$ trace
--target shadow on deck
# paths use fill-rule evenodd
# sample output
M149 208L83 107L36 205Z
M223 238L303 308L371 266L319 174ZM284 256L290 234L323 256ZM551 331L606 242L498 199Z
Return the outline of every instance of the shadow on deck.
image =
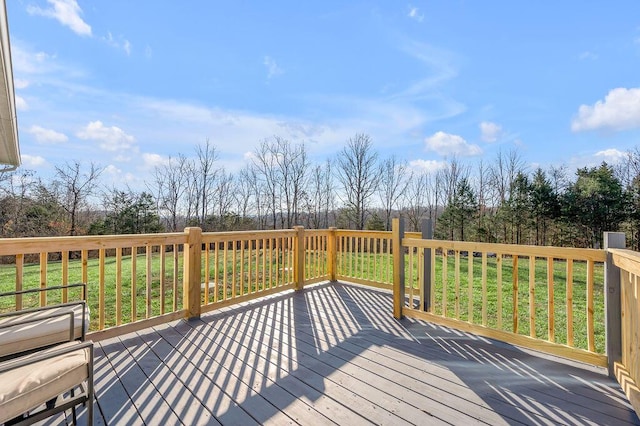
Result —
M335 424L573 424L640 424L618 384L607 377L604 370L565 361L509 345L415 320L395 321L391 315L392 300L390 293L348 284L320 284L296 293L290 292L208 314L196 321L177 321L96 344L95 384L97 397L96 424L106 424Z

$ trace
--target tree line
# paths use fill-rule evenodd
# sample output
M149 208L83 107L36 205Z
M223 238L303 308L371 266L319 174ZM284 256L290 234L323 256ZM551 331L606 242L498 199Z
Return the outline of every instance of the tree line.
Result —
M25 169L0 174L0 228L2 237L145 233L181 231L185 226L199 226L206 231L250 230L291 228L296 225L319 229L335 226L346 229L390 230L392 216L404 215L410 230L418 231L424 218L433 220L436 238L485 242L586 247L601 247L603 231L624 231L631 248L640 249L640 150L629 151L620 163L580 168L572 173L564 166L530 170L517 151L499 152L492 161L469 164L452 157L435 170L416 169L395 156L381 158L367 134L357 134L350 138L336 155L320 163L311 161L306 145L275 136L261 141L240 171L230 172L219 163L218 148L208 140L195 148L193 155L178 154L156 168L142 191L104 186L100 180L103 170L94 164L85 164L75 161L56 166L54 179L46 181Z

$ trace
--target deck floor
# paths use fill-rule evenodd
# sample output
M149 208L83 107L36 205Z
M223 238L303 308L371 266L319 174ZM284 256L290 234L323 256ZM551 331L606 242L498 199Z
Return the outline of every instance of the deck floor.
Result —
M237 425L268 424L385 424L390 425L413 424L580 424L640 424L618 384L606 376L604 370L563 361L531 351L415 320L394 321L390 293L353 285L327 283L309 287L303 291L280 294L205 315L197 321L178 321L97 343L95 373L96 403L95 424L139 424L160 425L233 424Z

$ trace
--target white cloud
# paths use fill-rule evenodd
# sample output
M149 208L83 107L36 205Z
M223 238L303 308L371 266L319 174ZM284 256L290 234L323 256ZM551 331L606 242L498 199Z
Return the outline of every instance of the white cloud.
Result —
M101 38L104 42L108 44L108 45L117 49L122 49L130 57L132 46L130 42L122 36L114 37L111 32L107 32L107 36Z
M40 126L34 125L27 129L27 133L33 134L37 142L42 143L63 143L68 141L68 137L64 134L53 130L44 128Z
M105 127L101 121L95 121L89 123L86 127L77 133L77 135L80 139L87 140L94 140L100 142L100 147L107 151L118 151L131 149L135 141L134 137L125 133L123 130L115 126L109 127Z
M280 75L284 73L283 69L279 67L275 60L269 56L265 56L264 58L264 62L263 62L267 69L268 74L267 78L270 79L276 76Z
M593 106L583 105L579 107L578 115L572 120L571 129L575 132L607 128L616 131L640 127L640 88L617 88L610 91L606 96L604 101L600 100L596 102Z
M420 14L418 8L416 7L410 6L409 9L407 16L412 19L417 21L418 22L422 22L424 19L424 14Z
M127 172L112 164L108 164L103 170L102 176L108 180L110 185L111 185L115 188L120 188L124 186L129 187L141 187L145 184L141 179L139 173L135 173Z
M122 173L122 170L117 167L114 165L110 164L103 169L103 173L111 175L116 176Z
M21 158L22 162L25 167L37 167L46 164L46 160L43 157L39 156L33 156L26 154L21 154Z
M43 52L36 52L31 50L27 47L22 46L19 42L14 42L12 45L12 65L15 73L32 74L41 74L51 70L53 57Z
M128 56L130 56L132 47L130 42L129 41L125 39L123 44L123 48Z
M127 155L124 153L120 153L120 154L115 156L113 159L113 160L118 162L123 163L131 162L132 158L132 156L131 155Z
M401 50L416 60L422 63L430 72L428 76L412 84L410 87L396 95L403 97L422 97L441 85L442 84L456 77L458 73L457 69L454 65L454 56L451 52L433 46L429 44L413 40L407 40L400 46Z
M446 168L448 164L446 161L428 160L417 159L409 162L409 166L414 170L426 172L431 173Z
M626 153L614 148L598 151L594 156L602 160L607 162L609 164L616 164L621 162L627 155Z
M148 169L152 169L157 166L162 166L167 164L168 160L167 158L155 153L143 153L142 156L143 164L143 168Z
M75 0L46 0L53 8L44 9L37 6L27 5L27 12L32 15L38 15L55 19L64 26L68 27L78 35L87 36L91 36L92 32L91 28L80 16L83 12Z
M29 81L24 79L14 79L14 83L15 89L24 89L28 87L29 85Z
M496 142L502 135L502 127L495 123L486 121L480 122L481 139L486 142Z
M29 109L28 104L25 99L20 96L16 95L15 98L16 109L19 111L26 111Z
M594 60L598 59L598 55L590 51L585 51L579 55L579 59L584 60Z
M465 139L458 135L450 134L440 131L425 139L426 149L437 153L444 156L450 155L469 156L474 156L482 154L482 150L479 146L468 143Z

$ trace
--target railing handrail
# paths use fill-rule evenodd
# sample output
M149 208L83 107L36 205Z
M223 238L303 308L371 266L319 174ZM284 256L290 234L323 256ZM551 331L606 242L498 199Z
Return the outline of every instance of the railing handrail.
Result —
M65 251L97 250L105 248L111 249L116 248L129 248L133 246L158 245L183 244L186 239L184 232L178 233L165 233L131 234L84 236L37 237L5 238L0 238L0 256L23 254L32 254L50 250L58 252Z
M203 238L207 240L224 241L229 241L248 240L255 239L272 238L275 236L295 236L295 230L291 229L282 229L280 230L271 230L249 231L235 231L213 232L202 232Z
M612 254L612 259L615 265L623 269L636 275L640 276L640 253L628 249L614 248L610 248L606 250Z
M615 340L609 349L613 352L609 361L609 373L617 379L636 412L640 414L640 336L637 329L640 319L640 253L621 248L608 248L607 250L611 257L612 266L619 269L615 274L617 278L616 283L607 291L616 299L606 305L611 310L608 322L616 322L608 324L608 330L613 330L616 334Z
M410 238L405 237L402 242L404 246L408 246L422 248L441 248L456 251L484 252L507 255L547 257L555 257L564 259L581 260L590 260L603 263L606 259L606 251L603 249L593 249L550 246L521 245L511 244L469 242L446 240L424 239L414 237Z

